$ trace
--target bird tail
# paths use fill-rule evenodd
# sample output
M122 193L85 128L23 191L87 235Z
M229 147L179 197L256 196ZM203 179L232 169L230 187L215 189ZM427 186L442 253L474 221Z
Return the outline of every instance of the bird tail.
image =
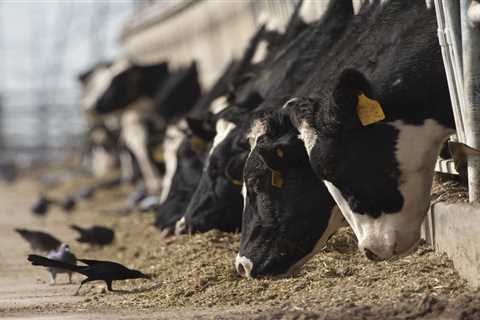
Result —
M28 255L28 261L29 261L35 266L40 266L56 268L63 269L75 272L82 273L82 266L78 266L71 264L46 258L38 255L30 254L32 255Z
M23 237L25 238L30 232L29 231L25 229L15 228L15 231Z

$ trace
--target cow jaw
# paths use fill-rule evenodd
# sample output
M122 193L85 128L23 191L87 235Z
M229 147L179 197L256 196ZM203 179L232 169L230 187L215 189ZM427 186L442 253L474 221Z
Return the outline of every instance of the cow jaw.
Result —
M389 123L398 130L399 134L396 146L395 158L399 166L400 175L399 180L399 189L404 201L402 208L397 212L382 213L379 217L375 218L366 213L362 214L352 211L341 191L328 181L324 181L331 194L341 209L343 214L353 229L359 241L359 248L370 258L374 260L383 260L398 256L402 256L414 249L420 238L420 228L429 206L429 197L436 158L442 143L453 131L442 126L436 121L432 119L427 119L420 125L411 125L399 120Z
M327 228L322 235L315 245L311 253L307 255L296 263L287 271L287 275L291 274L298 270L302 266L312 257L319 252L326 246L327 242L330 238L333 235L337 232L339 228L346 226L345 220L343 216L341 211L339 210L338 206L334 206L331 211L331 213Z
M394 156L400 173L398 184L398 191L402 194L403 204L400 210L396 212L381 213L379 216L368 212L354 212L340 190L332 183L325 181L327 187L358 238L360 249L370 257L376 260L382 260L401 255L412 250L418 241L420 234L420 227L429 206L429 196L436 157L443 141L453 131L442 126L436 121L432 119L427 119L420 125L411 125L399 120L387 124L398 130L398 138L396 142L396 150ZM321 143L316 136L316 130L303 121L299 127L300 137L304 141L309 157L315 143ZM367 181L356 181L356 183L370 183Z

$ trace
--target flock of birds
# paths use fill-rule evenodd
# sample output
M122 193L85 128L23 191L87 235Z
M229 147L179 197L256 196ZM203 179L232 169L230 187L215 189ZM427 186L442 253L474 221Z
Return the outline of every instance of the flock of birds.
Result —
M30 230L23 228L14 229L22 238L28 242L32 251L42 253L47 253L46 257L34 254L28 255L28 260L32 265L46 267L51 279L50 284L56 284L56 278L58 274L67 274L69 278L69 283L72 283L72 273L77 273L87 276L81 282L75 293L77 296L82 285L88 282L100 280L105 282L109 291L114 291L112 287L112 282L117 280L136 279L140 278L151 279L149 276L137 270L130 269L116 262L96 260L82 259L77 258L71 251L69 245L61 241L53 235L42 231ZM88 228L81 227L77 225L70 225L70 228L76 231L79 235L76 239L76 241L94 246L102 247L111 244L115 238L115 231L104 226L95 225ZM74 197L69 197L62 202L53 200L41 195L39 199L32 208L32 212L37 215L45 215L50 205L54 204L59 206L68 212L74 209L76 203ZM79 262L84 265L78 265Z

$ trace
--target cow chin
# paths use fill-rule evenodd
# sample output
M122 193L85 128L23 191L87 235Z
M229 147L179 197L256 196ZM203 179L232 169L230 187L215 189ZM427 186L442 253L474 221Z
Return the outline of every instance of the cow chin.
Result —
M373 261L381 261L401 258L409 254L415 250L420 240L420 230L423 219L428 208L428 204L424 207L413 210L406 210L411 208L405 208L399 212L391 213L383 213L379 217L374 218L366 214L360 214L353 212L339 190L332 184L325 180L326 185L358 239L358 245L361 252L369 259Z

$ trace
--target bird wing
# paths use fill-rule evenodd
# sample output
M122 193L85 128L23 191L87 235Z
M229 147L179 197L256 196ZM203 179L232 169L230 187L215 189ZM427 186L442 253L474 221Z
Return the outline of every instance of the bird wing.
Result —
M83 259L78 259L78 261L80 261L85 264L90 265L88 266L95 265L105 263L106 261L95 260Z
M28 261L29 261L33 264L31 265L40 266L58 268L72 271L76 272L81 273L83 274L87 267L77 266L67 263L50 259L37 255L29 255L28 257Z

